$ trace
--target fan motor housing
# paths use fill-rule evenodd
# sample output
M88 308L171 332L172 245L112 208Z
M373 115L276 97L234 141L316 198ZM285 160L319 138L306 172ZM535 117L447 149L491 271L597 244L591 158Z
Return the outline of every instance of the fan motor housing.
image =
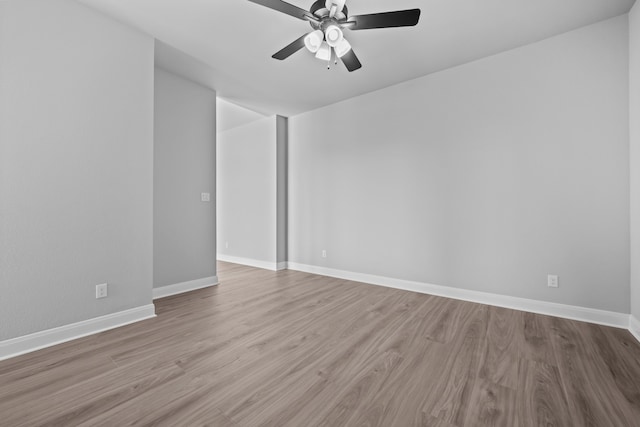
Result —
M318 0L313 3L310 9L311 13L322 20L325 18L329 17L330 11L326 8L326 4L325 0ZM343 9L336 14L336 16L340 21L345 20L348 16L348 9L346 4Z

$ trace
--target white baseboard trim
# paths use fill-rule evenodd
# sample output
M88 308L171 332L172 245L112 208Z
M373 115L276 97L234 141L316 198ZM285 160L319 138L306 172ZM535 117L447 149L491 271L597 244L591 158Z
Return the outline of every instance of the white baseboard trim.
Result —
M638 320L635 316L631 315L629 317L629 330L632 335L640 342L640 320Z
M276 271L280 271L288 269L288 263L286 262L279 262L281 263L277 263L276 267Z
M143 306L106 315L71 324L46 330L0 342L0 361L38 350L87 336L147 319L155 317L155 308L153 304Z
M153 288L153 300L179 294L195 290L218 285L219 281L217 276L212 276L210 277L202 278L176 284Z
M249 266L274 271L282 270L281 265L287 263L278 263L259 260L241 257L239 257L221 254L217 254L217 259L220 261L227 262Z
M287 268L294 270L393 288L478 303L576 320L627 329L629 328L629 315L620 313L589 308L528 299L450 287L373 275L289 262Z

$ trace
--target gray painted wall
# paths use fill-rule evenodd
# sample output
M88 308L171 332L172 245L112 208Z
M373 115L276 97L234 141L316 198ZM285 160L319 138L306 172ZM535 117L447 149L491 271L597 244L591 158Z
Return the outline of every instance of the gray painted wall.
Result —
M275 264L277 255L277 228L276 117L272 116L218 133L217 179L218 187L218 254Z
M277 248L277 254L276 259L278 263L283 263L287 261L288 228L287 221L288 205L287 207L288 175L287 148L288 144L288 119L281 116L276 116L276 144L277 158L276 162L277 184L277 228L276 232Z
M211 90L169 72L156 68L155 75L154 169L154 243L153 248L154 268L153 287L159 287L216 276L216 196L215 192L216 94ZM210 193L210 202L202 202L200 193Z
M153 39L74 2L63 0L0 1L0 340L7 339L120 311L150 304L152 299ZM109 298L95 300L95 284L109 282Z
M631 301L631 311L635 318L640 320L640 3L636 2L629 15L630 47L629 45L630 61L629 73L630 77L630 112L631 182Z
M629 313L628 25L626 15L530 45L352 99L289 119L289 261L298 263L533 299ZM560 275L560 288L547 288L547 273ZM319 122L330 131L317 132Z

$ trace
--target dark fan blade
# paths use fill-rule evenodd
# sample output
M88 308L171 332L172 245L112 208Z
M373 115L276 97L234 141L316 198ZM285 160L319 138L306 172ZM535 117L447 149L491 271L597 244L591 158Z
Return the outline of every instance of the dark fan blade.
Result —
M305 34L272 56L275 59L283 60L287 58L299 50L305 47L304 39L306 35Z
M420 9L409 9L411 10L406 10L378 13L372 14L351 16L348 21L356 23L348 26L352 30L357 30L394 27L413 26L418 23L420 15Z
M290 4L280 0L248 0L254 3L259 4L297 18L303 20L308 20L311 18L315 19L309 12L296 6Z
M344 55L344 56L341 57L342 62L344 63L349 72L355 71L356 70L362 67L362 65L352 49Z

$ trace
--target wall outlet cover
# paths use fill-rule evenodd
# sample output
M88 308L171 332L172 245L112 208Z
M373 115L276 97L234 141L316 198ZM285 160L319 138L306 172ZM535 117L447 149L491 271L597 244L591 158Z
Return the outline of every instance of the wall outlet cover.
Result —
M96 285L96 299L106 298L108 295L108 285L109 284L106 283L102 284Z

